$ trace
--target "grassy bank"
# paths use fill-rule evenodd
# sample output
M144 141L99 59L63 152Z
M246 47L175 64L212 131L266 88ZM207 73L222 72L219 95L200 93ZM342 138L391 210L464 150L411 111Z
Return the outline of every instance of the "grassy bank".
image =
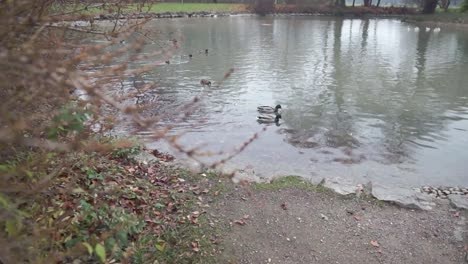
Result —
M436 14L424 15L421 14L405 17L405 21L414 22L425 22L429 23L448 24L463 24L468 25L468 12L462 13L458 8L449 9L446 13L442 10L437 10Z
M213 3L186 3L182 4L176 3L161 3L157 4L153 4L142 9L148 12L162 13L165 12L200 12L204 11L209 12L241 12L249 10L249 5L243 4L229 4L221 3L217 4ZM132 7L132 10L136 11L135 7Z
M154 13L177 12L223 12L227 13L232 12L253 12L253 6L245 4L205 3L158 3L156 4L150 4L140 5L136 4L122 5L120 9L114 8L110 9L102 4L91 4L85 5L81 4L73 5L54 5L52 9L53 13L65 12L69 14L82 15L94 15L114 13L136 13L143 12ZM379 7L381 8L359 6L355 7L337 7L322 5L309 6L305 5L290 5L280 4L275 6L275 12L280 13L310 13L351 16L370 15L393 15L412 14L416 13L415 9L399 7Z
M223 188L216 179L217 175L208 173L196 174L161 163L160 160L169 160L170 156L157 154L159 161L144 161L137 159L135 155L155 156L141 150L138 146L126 148L119 148L109 151L91 153L77 152L63 156L55 153L29 153L19 156L15 160L3 161L0 165L0 170L12 172L35 166L35 174L50 175L49 171L56 171L51 179L24 179L26 186L33 186L32 191L41 183L47 186L31 201L20 206L18 217L0 223L4 228L0 231L1 237L7 238L10 243L19 245L7 259L14 259L19 262L44 263L110 263L114 262L129 263L186 263L211 262L217 252L217 230L205 210L213 197L221 195ZM24 200L15 196L9 197L0 196L3 205ZM38 155L48 157L41 173L37 167Z
M243 4L233 4L221 3L217 4L213 3L187 3L183 4L177 3L159 3L155 4L148 4L140 5L136 4L122 5L120 10L115 8L110 9L104 5L100 4L91 4L83 5L85 4L69 5L53 5L51 12L58 14L62 12L69 13L71 12L76 15L95 15L113 13L117 12L124 13L146 12L153 13L176 12L245 12L251 10L249 5Z
M299 13L322 14L341 16L351 16L355 17L368 16L407 15L407 19L414 21L427 21L439 23L457 23L468 24L468 13L462 13L459 8L450 8L447 13L439 8L436 13L431 15L425 15L419 14L415 8L397 7L388 6L382 7L366 7L362 6L350 7L338 7L323 5L316 5L312 6L302 5L293 5L279 4L275 6L275 12L280 13ZM169 12L173 13L182 12L188 13L201 12L222 12L226 13L235 12L253 12L253 6L245 4L210 3L154 3L142 5L136 4L121 5L119 10L115 7L111 8L101 4L52 5L51 12L55 14L66 13L68 15L93 15L116 13L120 13L124 14L145 12L152 13L162 13Z

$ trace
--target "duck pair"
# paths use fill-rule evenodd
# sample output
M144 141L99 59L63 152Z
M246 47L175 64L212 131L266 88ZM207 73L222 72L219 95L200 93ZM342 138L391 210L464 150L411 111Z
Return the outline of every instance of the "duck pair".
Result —
M274 123L278 124L280 119L282 118L281 113L281 109L282 109L281 105L277 105L276 107L266 106L261 106L257 107L257 111L261 114L257 117L257 122L262 123L266 123L266 124L270 123Z
M211 81L210 81L206 79L202 79L201 78L200 83L202 86L206 86L211 87Z
M191 59L193 56L193 54L188 54L188 57ZM208 49L205 49L204 53L207 54L208 54ZM203 51L199 51L200 55Z

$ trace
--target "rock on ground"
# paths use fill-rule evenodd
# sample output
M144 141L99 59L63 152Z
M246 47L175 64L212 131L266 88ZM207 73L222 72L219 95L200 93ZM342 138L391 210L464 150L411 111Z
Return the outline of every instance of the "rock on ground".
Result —
M432 200L431 196L427 194L414 191L414 190L402 188L391 188L383 186L377 185L372 185L372 195L379 200L386 201L390 201L395 203L403 207L407 208L429 210L436 204Z
M453 207L454 206L456 208L468 210L468 196L464 195L448 195L449 199Z

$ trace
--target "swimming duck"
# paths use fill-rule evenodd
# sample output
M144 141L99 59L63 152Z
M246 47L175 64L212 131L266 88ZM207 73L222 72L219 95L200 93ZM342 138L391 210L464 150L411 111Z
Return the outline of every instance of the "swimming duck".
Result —
M191 58L194 56L191 54L189 54L188 57Z
M257 111L261 113L270 114L274 113L278 113L280 109L282 109L281 105L277 104L275 108L274 108L270 106L261 106L257 107Z
M211 81L204 79L203 78L200 82L200 83L202 86L206 86L211 87Z
M166 64L170 64L170 61L168 60L165 61Z
M280 119L281 119L281 114L275 113L277 114L264 114L260 115L257 117L257 121L258 123L269 124L274 123L278 124Z

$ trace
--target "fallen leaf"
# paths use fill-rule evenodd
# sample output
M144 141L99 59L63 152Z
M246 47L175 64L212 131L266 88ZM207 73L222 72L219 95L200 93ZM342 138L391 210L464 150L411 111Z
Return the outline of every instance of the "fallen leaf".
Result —
M87 250L89 255L92 255L93 251L93 250L92 246L88 243L87 242L83 242L82 245L86 247Z
M198 241L194 241L196 242L191 242L192 250L195 252L199 252L200 250Z
M236 220L233 222L242 226L246 225L246 222L245 221L241 219L242 220Z
M286 203L282 203L281 206L281 207L283 210L287 210L288 209Z
M163 240L158 239L156 244L155 246L158 251L162 252L164 251L166 246L166 242Z
M94 251L101 261L103 263L107 262L106 261L106 252L105 247L101 244L96 244Z
M371 242L370 240L370 244L375 247L380 247L379 243L376 241L372 240Z

